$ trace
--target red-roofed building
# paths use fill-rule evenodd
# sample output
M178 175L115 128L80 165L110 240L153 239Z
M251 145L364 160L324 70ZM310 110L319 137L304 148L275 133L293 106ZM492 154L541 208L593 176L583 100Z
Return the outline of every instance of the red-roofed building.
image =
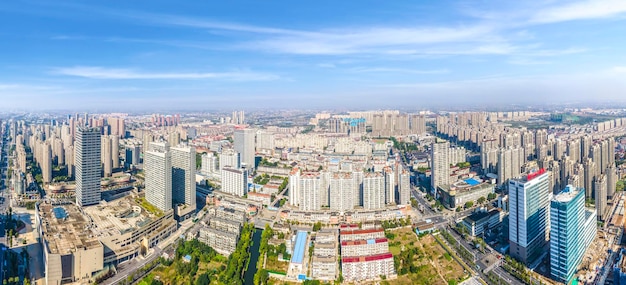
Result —
M375 280L380 278L381 275L390 278L396 275L393 256L391 253L386 253L382 254L356 257L342 257L342 272L343 276L346 281L356 281Z
M371 255L375 255L387 253L389 252L388 246L388 242L387 238L380 238L376 239L363 240L351 241L341 241L341 255L348 257L352 256Z

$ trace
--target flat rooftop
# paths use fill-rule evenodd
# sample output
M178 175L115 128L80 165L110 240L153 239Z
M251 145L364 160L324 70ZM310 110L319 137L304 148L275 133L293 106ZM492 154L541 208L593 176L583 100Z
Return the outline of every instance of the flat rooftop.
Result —
M106 237L126 233L140 228L146 225L158 217L145 209L132 197L130 195L111 201L88 207L84 207L83 210L92 219L93 223L97 226L96 235Z
M53 205L42 202L39 206L39 215L41 218L41 224L44 238L47 242L50 253L55 254L68 254L77 250L89 249L102 246L96 235L97 229L90 223L89 218L84 215L77 206L73 204L61 205Z
M375 255L356 257L343 257L342 259L342 263L346 263L365 262L374 261L386 259L393 258L393 255L390 253L384 253L382 254Z
M291 262L294 263L302 264L304 259L305 249L308 235L306 231L298 231L296 235L296 238L295 245L292 257Z

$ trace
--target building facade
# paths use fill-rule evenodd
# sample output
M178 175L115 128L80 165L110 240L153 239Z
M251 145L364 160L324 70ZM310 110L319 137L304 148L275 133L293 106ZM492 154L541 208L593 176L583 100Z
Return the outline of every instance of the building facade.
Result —
M97 204L101 201L101 189L100 180L101 168L100 164L101 152L101 139L100 130L97 128L78 127L76 131L75 153L74 157L75 161L76 176L76 203L80 206L85 206Z

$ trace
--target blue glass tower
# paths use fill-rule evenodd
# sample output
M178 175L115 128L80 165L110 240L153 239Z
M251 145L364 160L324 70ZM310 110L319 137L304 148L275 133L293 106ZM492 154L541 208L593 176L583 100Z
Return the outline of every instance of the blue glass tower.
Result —
M596 226L595 211L585 209L584 205L585 201L585 191L569 185L553 198L550 205L550 220L551 224L550 235L550 265L552 278L567 285L573 278L586 250L593 240L596 234L597 230Z

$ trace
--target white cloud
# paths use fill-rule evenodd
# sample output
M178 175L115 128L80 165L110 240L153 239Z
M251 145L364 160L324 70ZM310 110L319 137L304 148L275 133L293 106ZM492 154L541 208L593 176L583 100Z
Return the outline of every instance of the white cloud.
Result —
M358 68L353 68L349 70L350 72L361 73L400 73L423 74L445 74L450 72L446 69L424 70L410 69L398 68L376 67L369 68L365 67L360 67Z
M611 71L617 73L626 73L626 66L616 66L612 68Z
M240 81L259 81L276 80L281 77L272 74L251 72L245 71L241 72L203 73L159 73L141 72L130 69L123 69L83 66L77 66L75 67L67 67L57 68L52 71L55 74L72 76L95 79L220 79Z
M626 1L622 0L588 0L584 1L579 1L560 6L556 5L542 10L532 16L529 21L531 23L550 23L570 21L574 20L595 19L613 17L626 12Z

